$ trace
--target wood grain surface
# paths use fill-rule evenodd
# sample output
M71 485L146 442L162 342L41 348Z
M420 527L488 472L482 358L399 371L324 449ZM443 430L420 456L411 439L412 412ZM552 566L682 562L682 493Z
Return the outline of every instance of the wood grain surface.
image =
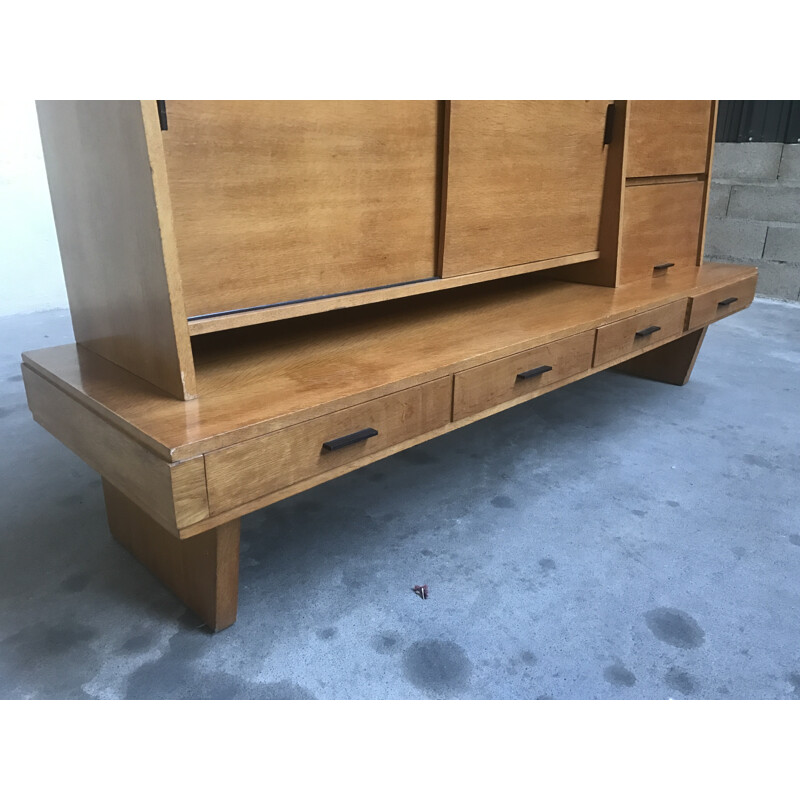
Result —
M619 284L651 277L655 266L666 263L673 263L672 271L698 264L698 244L702 219L705 187L700 181L678 183L643 185L626 188L619 271Z
M232 520L183 540L175 538L138 505L132 502L109 481L104 478L103 486L108 522L112 536L160 580L214 632L234 624L237 615L238 597L240 520Z
M194 395L194 375L180 287L165 266L141 104L137 101L44 101L37 103L44 158L75 337L79 343L177 397L189 397Z
M689 380L706 333L707 328L700 328L682 337L619 364L615 369L619 371L639 377L679 386L685 385Z
M598 328L594 359L594 366L613 361L626 354L630 354L664 340L673 338L684 330L686 318L687 300L682 299ZM642 332L653 328L652 333L643 336Z
M706 174L708 169L708 142L714 104L710 101L678 101L666 100L650 101L639 100L630 102L629 140L627 162L627 176L632 177L694 173Z
M183 403L153 391L150 385L79 346L65 345L23 354L24 362L72 397L165 459L181 460L230 445L496 359L597 327L679 299L724 287L756 274L754 267L708 263L699 268L640 281L615 289L524 276L483 286L454 290L446 298L432 296L339 312L213 335L195 340L200 398Z
M597 250L607 150L603 143L608 101L451 101L446 164L446 203L442 273L445 277Z
M135 502L148 508L152 516L175 535L180 527L189 525L209 516L204 465L202 457L172 464L164 460L56 387L24 364L22 370L29 406L35 420L74 452L89 466L110 480Z
M168 129L162 133L187 314L194 316L427 279L435 277L439 166L439 111L437 101L166 101Z
M586 371L591 367L595 341L595 331L591 330L476 367L456 373L454 377L453 408L453 420L470 416L484 409L499 405L514 397L526 395L532 397L545 391L552 384L557 383L570 375ZM549 366L550 370L537 376L519 380L518 374L540 366Z
M215 514L313 476L335 470L342 475L352 463L377 454L403 441L414 438L427 431L442 427L451 420L452 380L448 377L399 392L275 432L241 444L215 451L206 456L206 469L210 504ZM368 428L378 431L377 435L333 452L327 452L322 447L323 443Z

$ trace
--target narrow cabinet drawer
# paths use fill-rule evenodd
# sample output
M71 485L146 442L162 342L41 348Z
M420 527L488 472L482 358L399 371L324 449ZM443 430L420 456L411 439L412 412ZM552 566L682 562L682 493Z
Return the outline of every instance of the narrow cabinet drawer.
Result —
M364 460L404 441L445 425L450 421L452 377L448 376L269 434L250 441L209 453L205 457L209 504L212 515L240 505L331 470L347 471L347 465Z
M703 216L704 183L700 181L693 182L629 186L625 193L620 262L620 282L624 284L633 281L667 275L673 269L697 265L701 224Z
M747 307L753 300L755 292L757 277L753 276L721 288L690 298L690 305L689 329L705 326L723 317Z
M586 371L591 367L595 331L591 330L470 369L456 373L454 384L453 419L458 420L522 396L535 396L545 391L547 387L575 374Z
M594 361L594 365L600 365L617 360L629 354L634 355L637 351L642 350L658 342L677 336L683 332L687 305L687 300L683 299L598 328Z

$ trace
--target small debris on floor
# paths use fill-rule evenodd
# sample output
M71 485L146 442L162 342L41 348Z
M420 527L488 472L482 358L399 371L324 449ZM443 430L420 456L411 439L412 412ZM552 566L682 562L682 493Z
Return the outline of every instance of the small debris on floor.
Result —
M413 588L414 593L418 595L422 599L428 599L429 596L428 587L427 585L415 585Z

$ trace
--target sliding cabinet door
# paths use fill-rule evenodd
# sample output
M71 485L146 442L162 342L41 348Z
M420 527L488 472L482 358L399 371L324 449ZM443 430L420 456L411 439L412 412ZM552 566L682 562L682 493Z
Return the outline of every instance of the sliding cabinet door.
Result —
M451 101L446 159L446 194L441 275L447 277L585 253L589 259L597 248L607 149L604 143L609 101Z
M180 269L188 316L193 317L435 278L440 110L437 101L166 101L162 135Z

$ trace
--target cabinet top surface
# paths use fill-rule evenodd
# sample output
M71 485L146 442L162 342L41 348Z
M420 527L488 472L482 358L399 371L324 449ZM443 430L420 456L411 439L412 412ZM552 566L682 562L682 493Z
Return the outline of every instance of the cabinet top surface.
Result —
M343 311L200 337L194 343L199 398L188 401L174 399L114 364L75 344L23 353L24 363L167 460L178 461L225 446L500 357L740 279L756 276L755 267L710 263L702 267L642 281L615 289L543 279L535 275L459 290L450 297L435 296Z

